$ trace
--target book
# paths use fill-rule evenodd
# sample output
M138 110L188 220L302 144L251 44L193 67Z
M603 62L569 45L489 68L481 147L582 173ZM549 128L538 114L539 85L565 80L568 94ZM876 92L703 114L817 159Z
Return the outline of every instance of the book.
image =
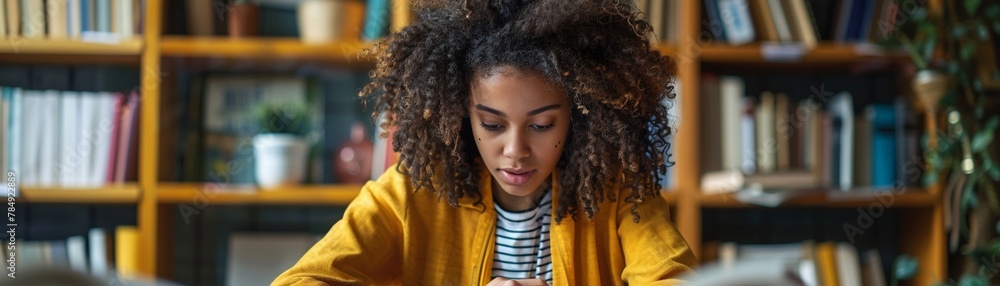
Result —
M362 40L367 41L377 40L385 36L389 27L389 10L390 0L368 0L365 15L365 22L362 34Z
M18 176L21 180L21 186L36 186L41 184L39 163L42 150L41 151L42 141L44 132L29 132L33 130L43 130L44 124L43 113L44 105L44 98L37 91L29 90L23 90L23 97L24 101L22 108L23 123L22 136L23 157L21 157L21 171Z
M775 96L774 129L775 151L774 149L776 171L785 171L790 169L791 165L791 139L794 131L790 119L790 100L786 94L779 93Z
M109 183L115 182L116 167L117 161L118 149L121 148L119 144L120 140L121 127L122 123L121 120L126 98L120 93L107 94L112 97L111 115L109 125L110 134L108 134L110 147L109 146L107 169L104 173L104 176L102 182Z
M855 134L853 140L854 152L853 156L852 177L853 185L861 187L867 187L872 185L872 179L873 165L872 165L874 153L880 153L881 150L873 149L872 134L873 130L871 121L864 116L855 116L854 125Z
M758 172L765 173L774 172L777 168L777 150L775 150L777 145L775 132L775 95L770 92L766 91L760 95L760 102L757 107L755 117L756 127L756 139Z
M88 273L88 261L86 241L83 235L75 235L66 239L67 255L69 268L70 268L81 273Z
M756 149L755 106L753 98L749 97L742 97L742 105L740 121L740 129L741 139L740 143L741 149L741 155L740 170L746 174L752 174L757 172Z
M862 285L861 274L861 267L857 250L852 244L845 242L840 242L835 245L836 259L835 258L838 278L837 281L845 285Z
M82 31L82 0L65 0L67 8L66 23L67 37L73 39L79 39L81 35Z
M134 226L118 226L115 230L115 267L120 277L131 278L138 277L140 273L139 258L139 238L138 229Z
M109 33L112 32L111 27L112 20L111 13L111 0L96 0L94 13L95 17L96 31L99 32Z
M7 26L7 15L5 11L6 9L6 3L2 2L6 0L2 0L1 2L0 0L0 39L6 39L8 35Z
M83 146L82 141L82 127L80 117L82 100L80 94L76 92L65 91L59 94L62 99L61 112L61 142L62 146L61 153L61 158L58 163L57 172L62 187L71 187L78 186L83 183L79 179L78 173L86 169L81 156Z
M870 125L871 131L870 140L871 150L878 150L878 152L872 152L870 159L871 171L871 185L874 187L892 187L897 180L896 173L898 169L896 155L898 146L896 131L898 117L894 105L874 104L867 107L865 114L866 120Z
M648 11L647 16L647 20L652 27L653 33L651 39L655 39L657 42L664 38L665 32L662 27L665 15L664 16L665 8L664 6L666 1L648 1L646 8ZM715 0L708 0L713 1Z
M834 242L824 242L817 244L815 250L816 268L822 285L839 285L839 279L837 259L837 244ZM860 284L852 284L856 286Z
M137 139L139 134L138 129L139 125L140 105L140 96L136 93L132 93L129 98L126 108L127 113L123 113L122 120L125 127L121 136L122 143L124 147L119 149L116 176L115 182L137 181L137 162L138 156L137 151L139 148Z
M91 130L94 134L94 152L90 175L88 179L87 185L93 187L102 186L106 182L107 174L111 162L110 161L114 124L114 116L116 100L116 96L112 93L107 92L97 93L96 100L97 106L93 113L95 125Z
M721 12L718 6L719 0L704 0L705 17L706 15L708 20L707 26L710 30L710 33L716 41L723 42L727 41L725 26L723 22Z
M840 189L845 191L850 189L852 185L852 171L854 122L853 103L850 93L842 92L837 94L828 102L831 121L830 147L831 176L833 183Z
M186 0L186 15L188 31L188 34L194 36L212 36L216 30L213 12L213 1L193 0Z
M743 101L745 84L742 78L734 76L723 76L719 78L719 95L721 99L720 110L721 122L722 170L741 170L743 158L741 142L744 142L741 130L741 123L743 115Z
M29 39L35 39L44 38L46 29L45 12L43 1L39 0L22 0L21 6L22 10L22 37Z
M118 12L115 16L115 19L118 23L118 34L124 39L129 39L134 37L136 28L135 21L135 6L134 0L112 0L118 2Z
M782 0L767 0L768 4L777 34L779 42L790 42L794 40L793 35L791 31L790 24L784 11Z
M412 11L408 0L392 0L391 23L391 28L392 32L398 32L411 23Z
M22 0L4 0L5 4L5 10L6 30L7 36L12 38L17 37L21 35L21 25L22 27L21 15L22 11L20 5Z
M69 33L67 24L68 20L68 9L69 7L67 1L73 1L71 0L46 0L46 4L45 8L47 23L48 38L53 39L63 39L67 38Z
M818 41L811 17L810 12L807 8L806 0L785 0L784 5L791 29L794 34L793 38L805 45L808 48L813 48L817 45Z
M749 0L752 18L754 21L754 26L759 40L764 41L771 41L769 42L779 41L779 39L772 14L767 0Z
M754 30L753 22L750 17L749 6L746 0L718 0L718 7L725 33L726 39L729 44L738 45L752 42L756 36Z

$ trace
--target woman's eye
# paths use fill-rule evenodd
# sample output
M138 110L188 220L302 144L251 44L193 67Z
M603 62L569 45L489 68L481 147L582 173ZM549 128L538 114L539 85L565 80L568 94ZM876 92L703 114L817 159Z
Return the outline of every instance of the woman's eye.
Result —
M485 129L491 131L497 131L501 129L502 127L503 126L496 124L498 125L491 124L481 123L481 126Z
M550 124L548 125L532 125L532 128L538 131L545 131L554 127L554 124Z

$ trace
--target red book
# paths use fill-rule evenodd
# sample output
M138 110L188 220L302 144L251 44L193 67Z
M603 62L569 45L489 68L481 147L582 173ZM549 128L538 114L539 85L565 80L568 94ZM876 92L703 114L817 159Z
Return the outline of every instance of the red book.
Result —
M114 183L114 176L116 168L116 159L117 149L119 148L118 139L120 131L121 120L120 120L125 98L124 94L120 93L114 93L114 114L112 118L112 125L110 137L111 144L109 153L108 168L105 173L105 183Z

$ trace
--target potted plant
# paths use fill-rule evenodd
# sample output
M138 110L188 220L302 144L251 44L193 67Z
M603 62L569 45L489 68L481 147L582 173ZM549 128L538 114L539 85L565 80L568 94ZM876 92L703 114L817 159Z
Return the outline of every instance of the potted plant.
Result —
M997 52L991 46L1000 32L1000 2L987 0L972 0L952 1L939 1L942 7L934 11L902 1L897 1L899 26L890 25L881 27L894 29L886 44L901 46L909 54L915 71L911 87L925 113L928 128L924 143L926 170L923 184L943 186L946 227L950 233L948 240L951 253L964 255L959 281L948 281L966 285L986 285L998 281L1000 250L997 219L1000 214L1000 194L997 194L1000 171L996 162L997 143L993 139L1000 124L996 92L988 90L983 71L982 55L991 55Z
M252 138L255 161L255 168L258 185L264 188L300 184L305 176L307 163L308 147L307 134L311 131L309 109L305 104L294 102L264 102L254 106L253 115L259 125L259 133Z

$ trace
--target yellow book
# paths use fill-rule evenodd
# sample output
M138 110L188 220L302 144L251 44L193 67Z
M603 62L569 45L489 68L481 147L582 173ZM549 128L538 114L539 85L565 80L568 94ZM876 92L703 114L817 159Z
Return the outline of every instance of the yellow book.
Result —
M835 242L825 242L817 245L816 248L815 262L819 277L822 285L839 285L836 258L836 249L837 247Z
M115 248L116 268L120 276L128 278L138 276L139 272L139 237L137 228L134 226L118 226L115 231Z
M408 0L392 0L391 13L391 32L397 32L401 30L401 29L411 23L411 8Z

